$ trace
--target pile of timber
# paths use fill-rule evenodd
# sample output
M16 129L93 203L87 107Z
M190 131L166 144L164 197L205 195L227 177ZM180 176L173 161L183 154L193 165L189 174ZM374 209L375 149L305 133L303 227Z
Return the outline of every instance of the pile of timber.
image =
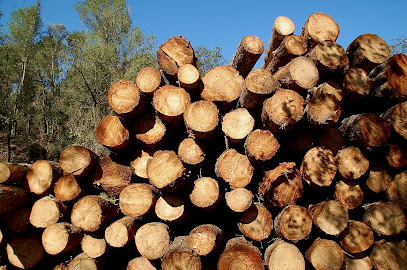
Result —
M336 43L339 32L338 24L326 13L312 13L305 23L300 36L293 34L295 27L288 17L278 17L275 21L268 47L256 36L243 37L229 65L216 66L204 75L199 74L193 48L185 37L177 36L169 39L158 48L157 59L160 70L147 66L140 71L134 81L122 80L113 83L106 96L113 112L102 119L95 128L95 135L99 143L111 150L111 155L100 155L82 146L73 145L65 148L56 162L39 160L31 164L0 163L0 261L1 269L245 269L339 269L407 269L406 215L407 195L407 56L403 54L390 55L389 46L379 36L372 34L359 35L346 49ZM253 68L264 51L264 64L258 69Z

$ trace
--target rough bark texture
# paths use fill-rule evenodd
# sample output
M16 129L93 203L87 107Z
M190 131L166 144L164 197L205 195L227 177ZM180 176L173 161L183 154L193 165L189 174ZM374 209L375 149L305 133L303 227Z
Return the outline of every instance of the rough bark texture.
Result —
M28 195L24 189L24 188L17 186L10 186L2 184L0 184L0 195L2 199L0 201L0 215L2 215L8 213L24 206L30 203L31 199L29 193Z
M17 183L23 181L28 171L31 166L30 164L10 163L8 163L0 162L0 183L10 184L13 183Z
M257 36L249 35L244 37L241 41L232 58L229 64L231 66L237 70L244 79L249 73L255 65L257 61L260 57L264 50L264 45L262 41Z

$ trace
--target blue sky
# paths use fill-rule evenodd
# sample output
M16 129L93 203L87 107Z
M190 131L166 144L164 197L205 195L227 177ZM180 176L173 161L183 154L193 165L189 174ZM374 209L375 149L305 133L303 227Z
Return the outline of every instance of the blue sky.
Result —
M195 46L203 45L211 49L215 46L220 46L226 59L230 59L242 38L247 35L256 35L264 42L266 48L270 38L273 24L276 17L281 16L288 16L294 23L296 27L294 34L300 35L302 27L309 15L315 12L323 12L328 14L339 24L340 32L337 43L346 48L358 36L365 33L377 34L390 44L392 39L407 35L407 0L378 0L310 1L291 0L287 1L277 1L273 0L265 1L252 0L218 1L212 0L200 1L172 0L174 1L129 0L133 25L138 25L145 34L154 33L160 44L173 36L180 35L184 36ZM42 0L42 17L44 25L56 23L64 24L69 30L84 29L74 8L76 0ZM14 10L35 4L37 0L0 0L0 9L4 15L0 21L6 32L10 14Z

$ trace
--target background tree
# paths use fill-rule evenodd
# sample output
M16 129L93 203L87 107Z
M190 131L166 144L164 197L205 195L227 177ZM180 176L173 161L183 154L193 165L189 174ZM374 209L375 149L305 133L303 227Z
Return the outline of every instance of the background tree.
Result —
M401 36L401 37L393 39L391 45L390 44L391 55L398 54L400 53L407 54L407 39L405 36Z
M221 48L217 46L212 50L208 49L202 45L195 48L194 47L196 58L197 56L197 63L198 69L200 73L202 76L206 73L211 69L215 67L220 65L224 65L226 63L226 59L223 57Z

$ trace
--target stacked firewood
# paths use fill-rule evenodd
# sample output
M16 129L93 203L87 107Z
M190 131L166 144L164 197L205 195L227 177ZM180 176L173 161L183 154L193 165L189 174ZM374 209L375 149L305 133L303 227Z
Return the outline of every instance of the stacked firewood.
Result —
M82 146L69 146L62 151L58 162L39 160L32 164L16 164L0 163L0 214L2 218L0 237L1 248L0 269L119 269L349 269L407 269L406 215L407 199L407 71L407 55L399 54L389 57L390 51L385 41L375 34L364 34L358 37L345 49L336 43L339 33L338 24L326 13L312 13L305 23L300 36L293 34L295 26L288 17L277 17L267 49L257 36L247 36L242 39L229 65L217 66L202 76L198 73L193 47L185 37L177 36L169 39L158 48L157 57L160 70L148 66L140 71L134 81L121 80L112 84L106 97L114 114L106 115L94 129L98 142L111 150L111 155L99 155ZM253 68L264 51L264 64L258 69Z

